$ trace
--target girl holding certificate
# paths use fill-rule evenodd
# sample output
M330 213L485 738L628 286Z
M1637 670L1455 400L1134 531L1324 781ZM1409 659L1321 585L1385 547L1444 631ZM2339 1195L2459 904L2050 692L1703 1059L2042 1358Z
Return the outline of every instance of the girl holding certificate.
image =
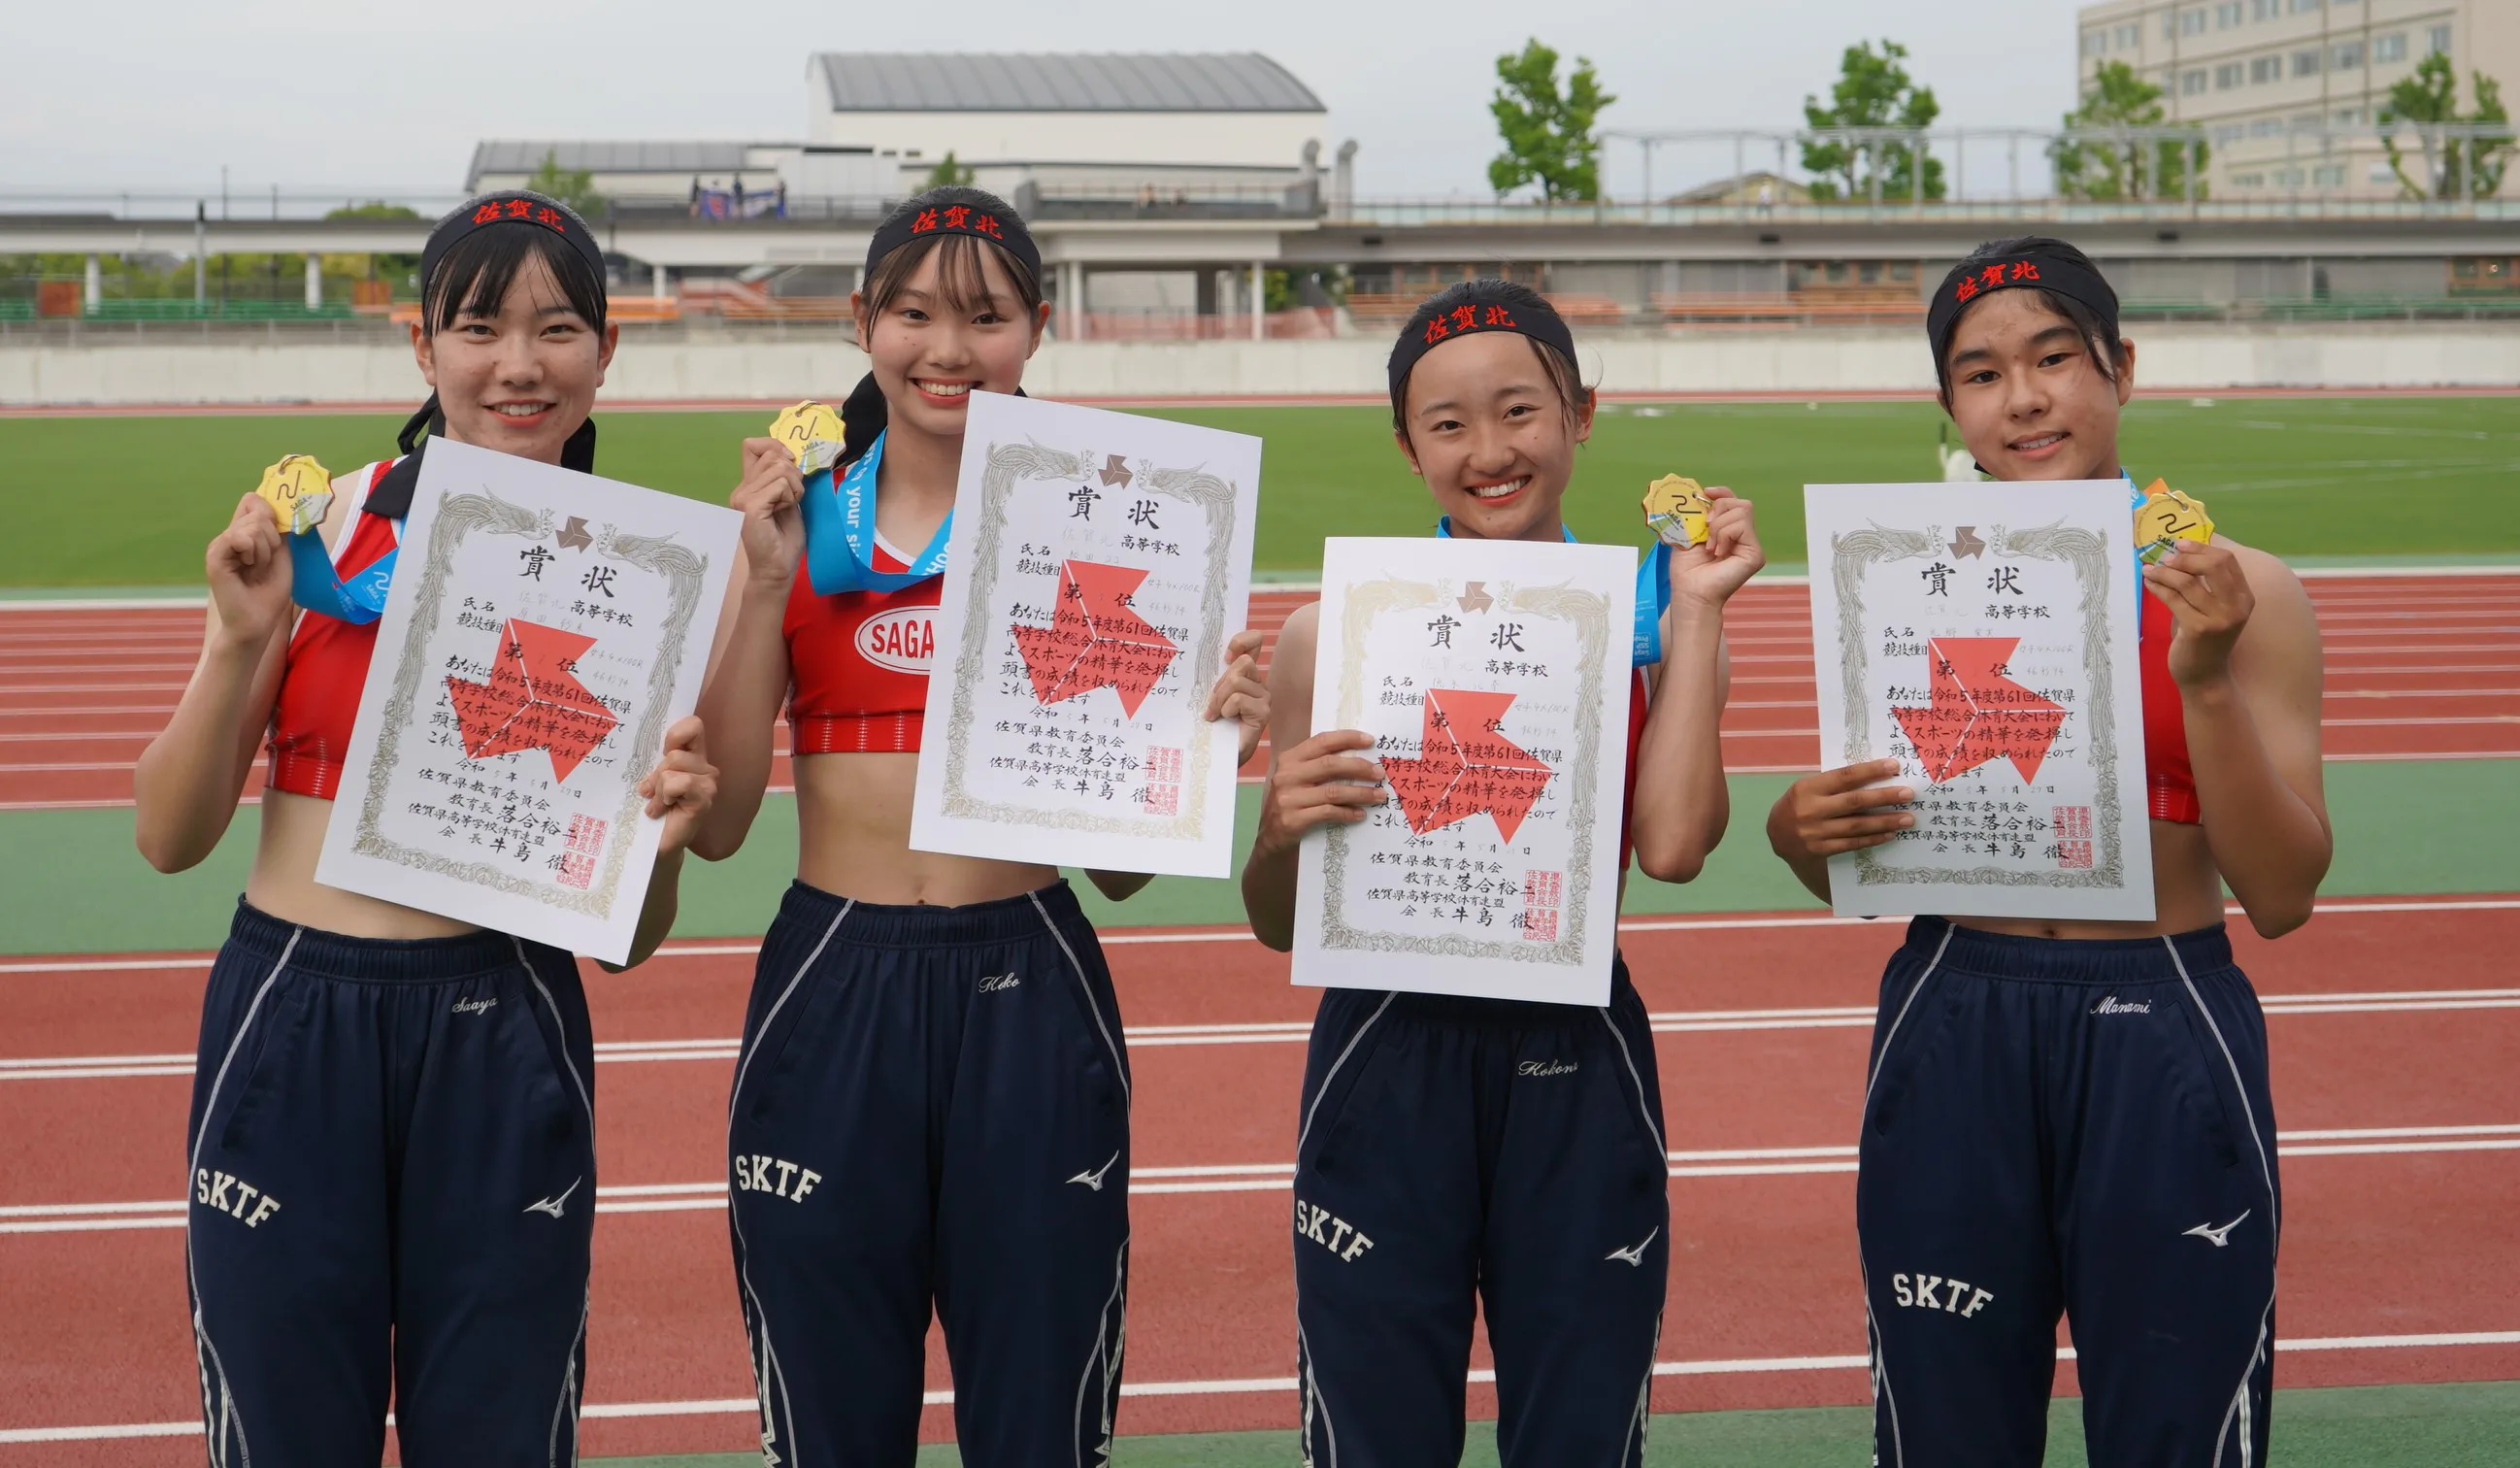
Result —
M2224 932L2226 884L2261 936L2277 937L2305 923L2331 852L2318 746L2321 656L2311 605L2296 577L2274 557L2221 538L2171 541L2169 554L2141 567L2139 665L2157 919L2149 923L1921 916L1884 975L1866 1103L1857 1202L1876 1389L1876 1459L1884 1468L1958 1462L2026 1466L2042 1461L2059 1310L2071 1319L2092 1462L2263 1463L2267 1451L2279 1199L2263 1018ZM2120 412L2135 389L2136 347L2119 336L2116 296L2083 252L2059 241L2027 237L1984 245L1943 280L1927 315L1942 401L1978 465L2000 482L2118 478ZM1885 843L1914 822L1893 759L1805 776L1777 801L1767 826L1773 847L1813 893L1829 897L1829 855Z
M428 435L589 472L596 435L588 414L614 348L601 252L581 218L552 199L513 191L474 200L440 221L425 245L415 354L433 394L401 435L402 454L331 482L330 498L248 494L206 554L210 608L202 657L167 727L141 757L135 775L138 845L159 871L189 869L219 844L266 733L272 757L260 803L260 843L247 890L207 986L189 1133L188 1276L211 1463L328 1465L380 1460L390 1399L407 1464L542 1464L574 1456L595 1193L591 1040L576 962L556 948L318 884L314 877ZM641 786L664 827L632 962L651 953L672 923L681 851L715 789L695 718L668 731L664 758Z
M789 1465L908 1465L916 1454L928 1318L940 1317L952 1362L959 1449L977 1468L1104 1460L1120 1380L1126 1271L1130 1077L1113 990L1093 931L1055 867L910 850L909 837L934 628L970 391L1014 392L1049 318L1034 242L1009 206L976 188L943 187L908 202L875 231L857 301L857 339L873 369L845 406L845 447L831 483L807 492L795 453L776 438L748 439L734 506L746 516L739 593L722 664L700 702L726 758L725 792L694 848L714 860L739 848L760 807L783 702L792 730L799 870L761 950L729 1113L733 1244L768 1454ZM1239 720L1247 760L1266 722L1266 692L1252 675L1258 635L1241 633L1208 704L1208 716ZM1105 895L1126 897L1146 877L1093 872Z
M1474 1311L1483 1302L1497 1368L1500 1447L1506 1464L1640 1463L1669 1261L1667 1169L1655 1053L1642 1001L1619 960L1606 1007L1333 988L1325 991L1311 1037L1297 1146L1295 1191L1299 1386L1308 1461L1367 1468L1459 1461ZM1438 534L1487 540L1570 540L1560 508L1595 412L1565 322L1531 290L1488 279L1451 288L1422 304L1403 331L1389 366L1395 440L1442 513ZM1711 488L1704 542L1649 559L1641 591L1627 746L1626 834L1642 870L1660 881L1691 880L1730 817L1717 730L1729 684L1721 617L1727 601L1763 563L1748 501ZM1291 615L1271 665L1273 765L1242 893L1255 935L1280 951L1292 947L1301 838L1333 823L1355 824L1389 797L1363 731L1312 732L1319 603Z

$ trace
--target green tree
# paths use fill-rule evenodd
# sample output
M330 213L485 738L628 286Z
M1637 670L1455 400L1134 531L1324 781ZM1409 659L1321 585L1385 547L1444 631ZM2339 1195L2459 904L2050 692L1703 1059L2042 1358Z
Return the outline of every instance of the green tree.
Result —
M959 161L954 151L949 150L927 174L926 187L931 188L950 186L971 186L975 181L974 170Z
M564 169L559 164L555 150L550 150L524 186L568 206L580 215L591 219L603 210L606 201L594 188L591 169Z
M2477 107L2464 117L2457 111L2455 72L2447 54L2435 53L2424 58L2410 74L2394 83L2379 120L2390 164L2408 198L2458 199L2463 187L2469 198L2490 198L2498 192L2516 137L2508 132L2472 138L2439 138L2418 133L2423 171L2421 181L2411 175L2396 130L2387 126L2390 122L2501 124L2510 119L2499 96L2499 82L2478 70L2470 74Z
M2201 137L2192 144L2163 141L2119 143L2058 140L2049 149L2061 197L2108 202L2185 198L2192 146L2198 197L2205 196L2204 171L2210 156L2209 146ZM2100 67L2079 107L2062 118L2066 130L2161 127L2166 122L2162 88L2139 77L2126 63L2109 61Z
M1836 128L1927 128L1939 116L1939 104L1930 88L1918 86L1903 67L1909 53L1904 45L1884 38L1876 51L1868 41L1846 48L1828 105L1808 94L1803 105L1808 126L1816 131ZM1815 200L1852 200L1868 197L1876 186L1883 199L1908 200L1916 194L1918 149L1906 141L1852 142L1806 137L1801 144L1802 166L1815 176L1810 187ZM1921 160L1924 198L1939 200L1946 196L1943 163L1927 155Z
M1490 104L1505 149L1489 164L1489 179L1499 197L1535 182L1548 203L1598 199L1599 140L1594 129L1598 113L1617 99L1602 90L1591 60L1580 57L1562 88L1558 79L1559 53L1531 38L1521 53L1499 56L1496 67L1499 83Z

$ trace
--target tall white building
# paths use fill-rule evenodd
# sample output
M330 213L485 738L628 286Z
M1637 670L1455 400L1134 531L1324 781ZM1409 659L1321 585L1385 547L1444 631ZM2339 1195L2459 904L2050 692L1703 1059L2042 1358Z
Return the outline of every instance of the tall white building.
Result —
M2214 151L2208 178L2214 197L2228 199L2314 194L2386 199L2402 194L2374 125L2394 83L2430 53L2446 53L2456 70L2461 113L2473 110L2472 72L2481 70L2507 86L2506 104L2520 105L2520 0L2110 0L2079 9L2078 94L2087 91L2101 65L2120 61L2162 89L2168 120L2206 128ZM2420 158L2408 136L2408 173L2422 178ZM2520 197L2520 185L2506 180L2503 197Z

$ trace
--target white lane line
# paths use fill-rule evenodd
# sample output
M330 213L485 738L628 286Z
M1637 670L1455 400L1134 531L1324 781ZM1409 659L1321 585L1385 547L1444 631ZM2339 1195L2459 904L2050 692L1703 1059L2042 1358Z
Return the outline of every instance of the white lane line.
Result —
M2520 1345L2520 1331L2474 1331L2290 1339L2275 1342L2277 1353L2448 1349ZM1867 1369L1869 1357L1857 1353L1752 1358L1657 1361L1652 1372L1656 1377L1785 1373ZM0 1428L0 1445L191 1437L203 1432L199 1421L170 1421L148 1423ZM580 1414L583 1419L622 1419L698 1416L752 1416L760 1409L754 1398L585 1404ZM1119 1395L1136 1398L1231 1396L1294 1393L1299 1381L1291 1377L1123 1382ZM950 1405L955 1398L949 1389L923 1392L924 1405ZM1493 1384L1496 1372L1481 1368L1465 1373L1468 1384ZM2076 1360L2075 1349L2061 1346L2056 1353L2059 1361Z
M2279 1157L2384 1156L2520 1150L2520 1124L2486 1124L2331 1129L2277 1133ZM1666 1161L1672 1178L1773 1176L1855 1172L1859 1149L1848 1145L1671 1151ZM0 1206L0 1233L49 1233L182 1227L188 1215L186 1200ZM1288 1191L1293 1187L1294 1163L1142 1167L1131 1171L1131 1196ZM719 1181L600 1187L596 1195L598 1215L719 1210L727 1206L727 1184Z
M2262 1010L2269 1016L2520 1009L2520 988L2280 994L2261 995ZM1657 1034L1869 1028L1875 1013L1868 1005L1805 1008L1650 1012L1649 1027ZM192 1054L154 1054L0 1058L0 1079L73 1079L190 1076L195 1069ZM1123 1032L1131 1049L1200 1045L1307 1042L1311 1033L1310 1021L1132 1027ZM593 1057L600 1063L731 1061L741 1053L738 1037L596 1042Z

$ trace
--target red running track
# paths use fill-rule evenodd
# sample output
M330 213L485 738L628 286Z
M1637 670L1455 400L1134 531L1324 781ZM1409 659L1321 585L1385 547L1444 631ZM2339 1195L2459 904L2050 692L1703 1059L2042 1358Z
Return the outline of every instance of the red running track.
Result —
M2285 1352L2277 1375L2285 1387L2520 1376L2520 1307L2506 1288L2509 1219L2520 1199L2520 1077L2508 1064L2520 1027L2507 954L2520 935L2520 898L2330 903L2301 940L2236 941L2268 1001L2287 1200L2281 1337L2289 1341L2487 1333L2494 1342ZM1827 1361L1861 1352L1850 1171L1875 976L1897 929L1807 917L1638 919L1622 939L1656 1025L1674 1167L1674 1274L1661 1358L1667 1362L1801 1361L1802 1368L1665 1375L1654 1386L1657 1411L1863 1401L1865 1373ZM178 1229L183 1127L202 958L30 960L0 962L0 1439L24 1428L185 1422L197 1411ZM1287 1176L1310 997L1286 986L1284 961L1242 937L1119 932L1110 943L1138 1081L1130 1382L1211 1385L1125 1402L1121 1425L1133 1433L1291 1425L1291 1312ZM691 943L627 976L588 975L597 1029L601 1179L589 1403L698 1403L672 1415L589 1417L588 1453L735 1450L749 1445L749 1394L724 1229L722 1119L750 963L741 943ZM147 1464L197 1461L198 1439L0 1445L0 1462ZM929 1408L928 1436L951 1430L945 1409Z
M2316 576L2307 581L2318 614L2328 661L2323 735L2330 759L2520 757L2520 573L2466 576ZM0 604L0 808L128 804L132 763L168 714L198 653L202 614L198 610L48 610ZM1723 728L1727 767L1738 771L1816 768L1817 722L1807 595L1799 585L1754 585L1735 598L1727 614L1734 678ZM1312 594L1262 590L1253 595L1251 622L1273 637L1288 612ZM773 786L785 788L791 780L784 752L774 764ZM259 791L258 766L246 793Z

